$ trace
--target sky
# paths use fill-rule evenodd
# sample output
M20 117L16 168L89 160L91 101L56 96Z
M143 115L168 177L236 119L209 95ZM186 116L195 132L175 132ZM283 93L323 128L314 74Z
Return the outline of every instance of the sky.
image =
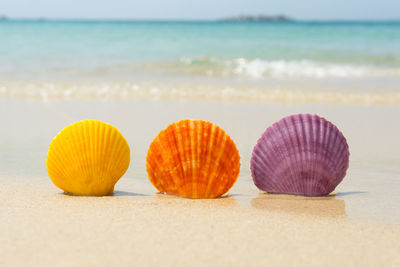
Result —
M269 15L283 14L296 19L315 20L330 20L334 19L349 20L373 20L400 19L400 0L199 0L193 1L187 0L70 0L0 0L0 14L13 18L44 18L117 19L216 19L239 14L254 15L260 14Z

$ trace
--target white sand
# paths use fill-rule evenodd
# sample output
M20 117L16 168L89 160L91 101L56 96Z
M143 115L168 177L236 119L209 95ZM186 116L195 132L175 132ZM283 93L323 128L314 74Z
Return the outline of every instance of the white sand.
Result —
M400 266L400 227L359 222L346 218L343 200L310 200L316 204L310 204L302 198L296 201L285 195L286 200L280 201L275 197L269 199L265 195L258 197L257 192L239 184L233 192L233 196L214 200L192 200L156 194L148 181L128 179L120 183L115 196L105 197L76 197L62 194L43 177L24 181L2 183L0 196L1 208L1 235L0 266L7 266L142 266L195 266L233 264L237 266L390 266ZM246 198L252 198L251 206L245 206ZM288 202L292 202L292 209Z
M96 101L38 103L34 102L0 100L0 266L146 266L150 265L189 266L233 264L239 266L400 266L400 181L399 127L397 121L400 108L393 106L288 106L278 105L160 102ZM337 195L324 198L310 198L260 194L250 180L249 159L254 143L268 125L286 115L299 112L313 112L324 116L336 124L348 138L351 154L350 168L346 178L336 191ZM147 179L145 169L145 158L147 147L156 134L170 123L182 118L200 118L215 122L227 131L237 144L242 158L242 168L239 180L227 197L211 200L192 200L157 194ZM71 122L90 118L100 119L113 124L124 134L132 149L132 160L130 169L117 185L115 195L107 197L76 197L62 194L46 176L45 159L48 143L59 130Z

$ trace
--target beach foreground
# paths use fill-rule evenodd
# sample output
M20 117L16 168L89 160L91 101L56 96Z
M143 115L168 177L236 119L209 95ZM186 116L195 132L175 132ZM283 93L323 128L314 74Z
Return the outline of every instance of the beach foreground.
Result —
M395 122L400 110L397 106L298 105L188 102L166 101L60 101L45 103L3 99L0 103L1 118L0 149L0 266L77 266L127 266L136 265L195 266L231 264L238 266L338 266L400 266L400 234L399 193L400 157L398 153L400 128ZM348 139L351 154L348 174L332 196L311 198L260 193L251 181L249 162L253 146L266 127L284 116L301 112L317 113L335 123ZM170 123L186 118L211 120L225 130L237 144L241 157L242 167L238 181L226 197L208 200L192 200L157 193L148 180L145 170L145 157L148 146L157 133ZM100 197L78 197L65 194L52 184L46 173L45 162L48 145L57 132L70 123L83 119L98 119L115 125L126 138L132 150L131 166L125 176L117 183L114 196Z
M258 191L239 184L229 197L212 200L192 200L157 194L147 181L136 179L126 179L120 183L114 196L104 197L73 197L59 192L44 178L39 182L12 182L1 186L2 219L0 223L2 241L0 262L2 266L28 265L47 266L128 266L136 265L193 266L232 264L236 266L336 266L340 265L347 266L396 266L400 265L399 250L400 227L353 221L346 218L344 201L335 199L306 200L302 198L296 200L292 197L270 198L266 195L258 195ZM246 198L253 198L247 206Z

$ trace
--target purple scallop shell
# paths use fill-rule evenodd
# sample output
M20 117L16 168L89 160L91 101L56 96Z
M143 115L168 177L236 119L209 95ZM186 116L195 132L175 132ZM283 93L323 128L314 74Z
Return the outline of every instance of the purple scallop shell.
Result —
M299 114L286 117L275 123L266 130L258 141L253 151L251 161L251 170L253 179L256 186L261 190L271 193L280 193L310 196L318 196L327 195L332 192L345 176L349 165L349 149L345 138L335 125L323 118L317 115L305 114Z

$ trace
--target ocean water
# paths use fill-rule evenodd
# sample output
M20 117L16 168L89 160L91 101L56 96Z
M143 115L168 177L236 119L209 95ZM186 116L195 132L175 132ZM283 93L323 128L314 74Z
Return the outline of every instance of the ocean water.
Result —
M392 104L400 104L400 21L376 22L314 22L256 23L189 21L62 21L2 20L0 24L0 97L31 97L45 99L72 97L103 97L124 98L128 97L175 98L195 98L220 100L273 101L338 102Z

